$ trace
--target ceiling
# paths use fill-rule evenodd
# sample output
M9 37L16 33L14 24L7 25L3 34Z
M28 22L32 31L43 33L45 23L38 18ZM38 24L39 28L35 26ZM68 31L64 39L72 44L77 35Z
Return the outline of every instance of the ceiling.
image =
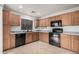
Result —
M79 6L79 4L6 4L5 6L10 9L14 11L18 12L31 16L38 17L42 17L55 13L65 10Z

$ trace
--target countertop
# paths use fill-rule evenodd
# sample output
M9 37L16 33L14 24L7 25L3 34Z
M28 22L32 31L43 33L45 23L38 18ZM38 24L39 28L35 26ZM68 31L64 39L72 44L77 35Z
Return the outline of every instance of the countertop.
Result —
M36 32L48 33L52 31L49 30L34 30L30 31L11 31L10 35L11 34L20 34L25 33Z

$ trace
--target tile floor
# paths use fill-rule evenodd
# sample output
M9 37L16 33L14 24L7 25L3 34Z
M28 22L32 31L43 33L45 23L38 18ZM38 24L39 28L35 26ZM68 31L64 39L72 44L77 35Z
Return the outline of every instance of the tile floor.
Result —
M74 54L74 52L64 49L56 47L46 43L40 41L36 41L38 42L35 42L22 46L9 50L8 50L3 53L10 54Z

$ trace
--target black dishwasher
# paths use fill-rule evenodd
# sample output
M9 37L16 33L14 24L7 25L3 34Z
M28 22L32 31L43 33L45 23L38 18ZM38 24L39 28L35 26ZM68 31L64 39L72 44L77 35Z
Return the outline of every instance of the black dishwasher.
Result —
M21 46L25 44L25 35L27 34L16 34L16 44L15 42L16 47L17 47Z

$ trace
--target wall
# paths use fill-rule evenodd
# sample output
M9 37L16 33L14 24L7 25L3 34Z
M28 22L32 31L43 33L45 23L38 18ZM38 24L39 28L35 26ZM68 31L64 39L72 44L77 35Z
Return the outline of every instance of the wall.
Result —
M3 35L2 37L3 33L2 24L2 5L0 5L0 55L2 53L3 47L2 49L3 45Z
M64 28L63 26L63 31L66 32L79 32L79 26L65 26Z

